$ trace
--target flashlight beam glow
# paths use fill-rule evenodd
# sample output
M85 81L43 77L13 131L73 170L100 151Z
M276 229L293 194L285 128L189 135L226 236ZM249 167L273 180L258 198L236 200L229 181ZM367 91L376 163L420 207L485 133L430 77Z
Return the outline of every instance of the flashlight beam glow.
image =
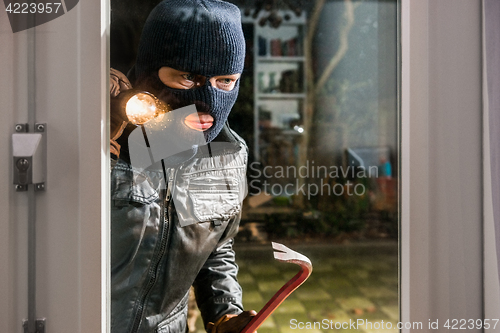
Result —
M143 124L157 116L159 112L158 113L157 102L153 96L145 93L138 93L129 99L126 104L126 113L129 121L136 125Z

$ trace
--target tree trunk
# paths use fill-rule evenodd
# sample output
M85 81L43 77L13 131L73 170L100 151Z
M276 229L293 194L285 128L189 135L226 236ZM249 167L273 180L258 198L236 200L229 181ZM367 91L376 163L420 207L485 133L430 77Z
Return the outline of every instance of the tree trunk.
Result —
M306 165L308 159L314 158L313 149L314 140L311 139L314 132L314 126L313 121L316 110L316 99L333 72L348 50L348 35L354 23L354 11L355 7L351 0L344 0L345 4L345 9L344 13L345 23L340 32L340 40L339 47L331 59L317 82L315 82L315 76L313 62L313 43L322 10L323 10L326 0L316 0L309 22L307 35L304 42L305 52L307 94L305 110L305 115L303 121L304 132L302 138L299 154L299 166ZM306 204L305 196L298 192L294 204L299 208L305 208ZM308 181L300 177L298 181L299 187Z

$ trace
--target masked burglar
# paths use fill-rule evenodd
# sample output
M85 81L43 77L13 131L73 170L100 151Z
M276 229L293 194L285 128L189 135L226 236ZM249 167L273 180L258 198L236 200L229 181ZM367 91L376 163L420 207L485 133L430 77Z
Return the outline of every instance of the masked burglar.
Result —
M219 0L165 0L153 9L143 29L135 67L129 75L133 88L151 93L174 110L154 120L155 124L136 129L129 135L120 135L119 126L112 125L112 151L117 157L113 162L111 190L112 206L112 272L112 332L159 332L186 333L187 301L190 287L194 285L197 302L208 332L239 332L256 312L250 311L243 312L240 287L236 280L237 268L232 245L238 226L242 200L246 190L245 180L247 149L242 139L229 128L226 121L238 95L239 79L243 69L245 49L239 11L236 6ZM139 168L134 162L134 145L130 139L135 133L148 134L148 152L154 165ZM116 71L112 71L112 96L131 88L129 82Z

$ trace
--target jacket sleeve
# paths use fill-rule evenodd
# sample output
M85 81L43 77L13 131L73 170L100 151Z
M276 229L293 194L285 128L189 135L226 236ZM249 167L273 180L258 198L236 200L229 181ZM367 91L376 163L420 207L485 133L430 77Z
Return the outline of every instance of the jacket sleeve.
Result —
M200 271L194 282L195 293L198 306L201 312L205 327L208 322L214 322L222 316L226 314L238 314L243 311L242 300L242 290L237 280L238 267L235 261L235 254L233 250L233 238L237 232L239 222L239 218L235 218L236 221L230 221L222 239L215 250L211 254Z

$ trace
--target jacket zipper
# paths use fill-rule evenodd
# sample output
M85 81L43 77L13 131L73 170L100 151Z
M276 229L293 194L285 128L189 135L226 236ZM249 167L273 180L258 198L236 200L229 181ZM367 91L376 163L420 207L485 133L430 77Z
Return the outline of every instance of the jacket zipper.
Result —
M164 201L162 197L162 209L163 214L164 226L161 237L160 244L160 248L157 260L149 271L148 275L149 277L149 281L140 299L140 304L139 304L132 328L131 333L135 333L138 331L140 323L142 319L143 314L146 300L148 297L155 284L157 276L160 263L165 253L169 232L169 223L170 221L168 213L169 213L168 209L171 197L171 189L173 184L174 176L174 170L170 168L169 173L169 177L166 191L162 191L164 199Z
M166 197L166 201L169 202L172 196L172 190L173 182L175 174L175 169L171 169L173 170L169 173L169 177L167 187Z

